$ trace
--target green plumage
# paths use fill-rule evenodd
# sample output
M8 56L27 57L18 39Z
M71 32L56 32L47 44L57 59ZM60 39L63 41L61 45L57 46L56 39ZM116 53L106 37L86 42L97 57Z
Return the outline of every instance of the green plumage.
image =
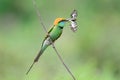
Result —
M41 49L34 61L35 62L37 62L39 58L47 47L52 43L50 43L50 39L51 37L52 42L53 42L58 39L61 35L63 30L63 28L65 25L65 21L62 21L60 22L56 25L55 25L50 29L48 33L49 33L50 37L49 39L49 36L48 35L46 36L42 44Z
M47 34L44 40L44 39L41 47L41 50L39 52L38 55L35 57L33 64L30 67L26 74L28 74L31 69L36 61L37 62L42 54L48 46L51 45L51 41L50 40L52 40L52 42L55 42L55 40L57 40L61 35L62 34L63 28L65 26L65 23L67 20L63 18L58 18L54 21L54 24L53 27L48 31L49 36ZM49 37L50 36L50 37Z

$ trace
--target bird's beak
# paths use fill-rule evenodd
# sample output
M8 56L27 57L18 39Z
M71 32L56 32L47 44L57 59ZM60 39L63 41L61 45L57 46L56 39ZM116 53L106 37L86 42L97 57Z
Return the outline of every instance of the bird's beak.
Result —
M70 21L71 19L72 18L68 18L67 20L66 18L66 21Z
M67 22L70 20L66 19L63 21Z

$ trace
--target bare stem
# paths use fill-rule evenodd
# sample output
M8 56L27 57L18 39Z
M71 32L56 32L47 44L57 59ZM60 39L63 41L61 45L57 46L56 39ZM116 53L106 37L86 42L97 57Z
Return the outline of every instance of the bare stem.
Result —
M33 2L34 7L39 18L39 21L43 28L46 33L48 34L47 30L41 18L40 12L37 5L36 6L36 1L34 0L32 0Z
M72 76L73 80L76 80L75 76L73 74L67 66L60 55L56 48L54 44L52 44L52 46L56 53L61 62L68 72L71 76Z

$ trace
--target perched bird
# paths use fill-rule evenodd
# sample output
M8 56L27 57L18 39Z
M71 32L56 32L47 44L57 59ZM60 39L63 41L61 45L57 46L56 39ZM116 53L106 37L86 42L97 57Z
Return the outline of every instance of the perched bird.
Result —
M65 26L65 22L69 21L68 20L64 18L59 18L55 19L53 26L52 26L48 32L48 33L43 41L41 48L41 49L35 58L33 63L30 67L26 74L28 74L32 67L33 67L34 63L38 61L40 57L47 47L53 43L50 42L54 42L61 36L64 26Z

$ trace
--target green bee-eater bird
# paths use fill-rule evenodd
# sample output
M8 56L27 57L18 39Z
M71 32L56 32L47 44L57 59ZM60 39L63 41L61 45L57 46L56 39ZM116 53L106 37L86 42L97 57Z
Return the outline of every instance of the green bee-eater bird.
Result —
M51 46L51 41L54 42L61 36L63 29L65 25L65 22L69 21L68 20L64 18L57 18L54 22L53 26L51 28L48 32L48 33L43 41L40 52L38 54L34 60L33 64L31 66L26 74L28 74L30 70L34 64L36 62L37 62L40 57L45 50L50 44ZM48 36L48 34L49 34L49 35Z

